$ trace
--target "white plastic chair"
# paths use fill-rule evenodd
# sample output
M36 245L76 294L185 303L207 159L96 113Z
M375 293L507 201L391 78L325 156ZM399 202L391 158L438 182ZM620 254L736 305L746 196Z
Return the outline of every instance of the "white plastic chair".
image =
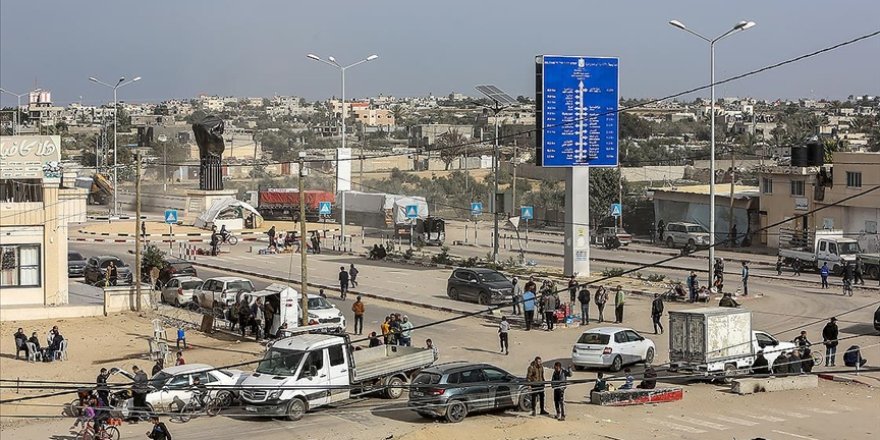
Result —
M66 339L62 341L61 341L59 345L59 350L55 352L54 357L55 355L55 360L67 360L68 358L67 349L68 345L68 341Z
M35 344L30 342L26 342L27 352L27 360L30 362L35 362L39 359L41 361L43 360L42 353L38 351Z
M167 332L164 327L161 319L152 319L153 333L153 338L158 341L159 340L168 340L167 336Z

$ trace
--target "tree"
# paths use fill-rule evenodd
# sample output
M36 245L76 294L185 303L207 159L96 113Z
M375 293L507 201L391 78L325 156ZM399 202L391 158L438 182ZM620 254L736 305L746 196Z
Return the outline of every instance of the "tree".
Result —
M626 112L621 112L619 115L620 139L636 138L641 139L647 139L652 135L656 124L633 114Z
M467 146L465 137L456 130L453 129L441 134L437 139L432 149L439 150L441 160L445 165L445 169L448 170L453 162L465 154Z
M590 227L598 227L610 214L611 204L618 201L620 178L620 173L619 168L595 168L590 170L589 186L590 186L589 200L590 206Z

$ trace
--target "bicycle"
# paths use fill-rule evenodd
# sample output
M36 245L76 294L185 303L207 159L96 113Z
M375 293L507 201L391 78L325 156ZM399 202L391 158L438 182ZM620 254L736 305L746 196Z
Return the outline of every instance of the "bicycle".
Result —
M219 397L206 397L203 405L195 395L188 402L183 405L179 411L177 418L183 423L185 423L192 419L197 413L203 412L210 417L216 416L220 411L224 404L224 400Z
M222 235L220 237L220 244L227 244L231 246L235 246L238 242L239 239L233 233L229 232L224 239Z
M87 421L84 425L82 430L77 435L76 439L87 440L119 440L121 436L117 427L108 425L112 419L109 419L106 424L102 424L101 428L96 432L94 428L94 424L92 420Z

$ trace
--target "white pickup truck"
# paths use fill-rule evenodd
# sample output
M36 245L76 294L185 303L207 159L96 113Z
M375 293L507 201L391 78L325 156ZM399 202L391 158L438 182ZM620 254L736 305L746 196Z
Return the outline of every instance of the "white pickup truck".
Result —
M762 350L769 365L781 354L795 349L795 345L789 342L781 342L766 332L751 330L751 313L746 310L722 307L711 307L669 312L670 371L684 371L693 372L707 376L719 376L728 377L747 372L754 362L756 353Z
M292 421L300 420L306 412L312 409L358 396L380 393L386 398L395 399L402 395L403 388L418 371L433 364L435 360L431 349L390 345L383 345L369 348L353 347L347 335L337 335L309 333L296 335L276 341L269 349L254 373L241 383L241 396L246 412L254 414L283 416Z
M811 270L818 270L826 263L830 271L839 276L847 263L854 263L860 252L859 244L857 240L845 237L842 230L818 230L813 233L804 233L785 228L780 228L778 255L783 258L783 263L787 266L792 266L797 263L804 269Z

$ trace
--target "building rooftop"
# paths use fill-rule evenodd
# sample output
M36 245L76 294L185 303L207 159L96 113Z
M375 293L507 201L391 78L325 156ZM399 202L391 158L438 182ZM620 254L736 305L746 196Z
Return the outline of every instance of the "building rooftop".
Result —
M673 187L656 188L652 188L652 191L659 192L683 193L708 195L710 192L710 185L693 185ZM760 188L756 186L735 185L734 190L735 197L756 196L760 195ZM727 183L716 183L716 196L730 196L730 185Z

